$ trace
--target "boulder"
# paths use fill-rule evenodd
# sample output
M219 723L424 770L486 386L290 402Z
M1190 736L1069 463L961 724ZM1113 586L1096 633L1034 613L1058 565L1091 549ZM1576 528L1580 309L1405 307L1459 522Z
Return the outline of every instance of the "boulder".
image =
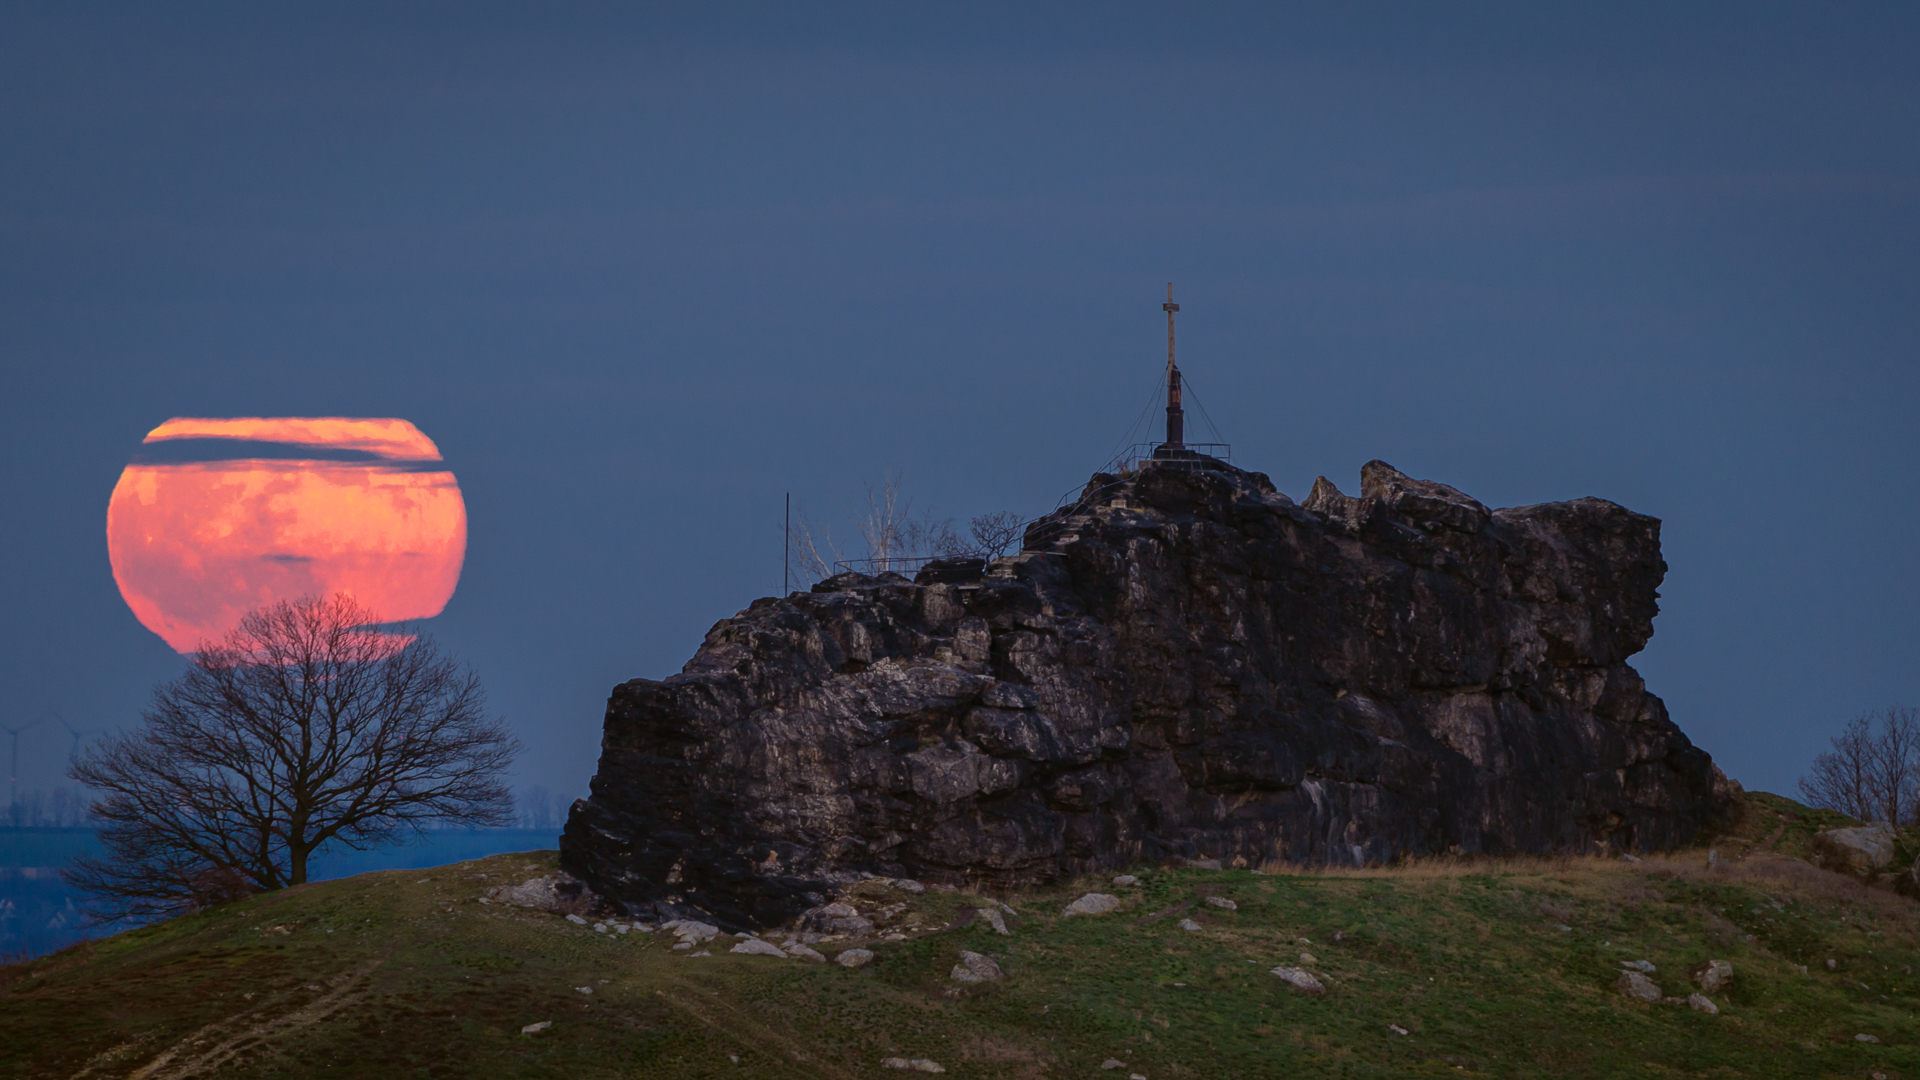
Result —
M1659 1003L1664 995L1657 984L1639 971L1621 971L1615 985L1617 991L1624 996L1649 1003Z
M1302 969L1284 966L1279 966L1270 970L1270 974L1274 975L1298 989L1312 995L1320 995L1326 993L1326 988L1314 975Z
M1453 488L1368 462L1356 497L1321 479L1303 504L1279 492L1266 477L1205 458L1094 476L1079 499L1029 526L1021 552L979 568L945 566L919 583L895 574L840 574L790 596L765 598L715 625L680 675L626 682L611 692L592 795L573 804L561 843L561 868L633 915L694 916L734 929L776 927L868 876L1006 891L1148 862L1262 866L1278 862L1370 865L1421 853L1655 850L1685 843L1739 806L1738 790L1676 726L1627 660L1650 639L1663 572L1657 520L1595 498L1493 511Z
M1119 898L1110 894L1088 893L1068 904L1062 913L1065 916L1103 915L1116 910L1122 905Z
M499 886L486 890L485 899L556 914L578 916L596 909L597 897L585 883L564 872L529 879L520 884Z
M1686 1001L1689 1007L1694 1010L1705 1012L1711 1015L1717 1015L1719 1009L1715 1003L1700 993L1690 993Z
M1003 977L1003 971L993 959L982 954L962 950L959 955L961 961L952 968L950 976L953 980L964 983L976 983L997 980Z
M845 949L834 958L834 963L847 968L855 968L864 966L872 961L876 954L870 950L859 948Z
M730 952L738 954L771 956L775 958L790 959L788 952L770 942L755 938L748 938L740 941L731 948Z
M1894 861L1898 834L1893 827L1883 822L1859 827L1827 829L1814 834L1811 845L1816 859L1825 868L1861 875L1865 875L1886 868Z
M815 908L805 913L801 921L803 926L817 933L831 935L835 934L856 937L870 937L875 929L872 920L860 914L856 908L844 902L833 902Z
M717 936L720 931L719 927L696 920L678 919L661 924L659 929L675 936L682 944L695 945L703 943Z
M1733 968L1730 962L1717 959L1711 959L1695 965L1689 972L1690 978L1706 994L1722 993L1730 984L1733 976Z

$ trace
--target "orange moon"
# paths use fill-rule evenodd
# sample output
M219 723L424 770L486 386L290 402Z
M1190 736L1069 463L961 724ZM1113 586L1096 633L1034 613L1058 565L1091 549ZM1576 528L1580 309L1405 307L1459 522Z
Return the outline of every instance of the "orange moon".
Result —
M152 431L120 477L107 508L107 539L113 574L122 596L141 623L183 654L225 635L250 609L284 599L344 592L386 620L424 619L440 614L456 588L463 563L468 523L462 493L434 443L407 420L343 418L173 418Z

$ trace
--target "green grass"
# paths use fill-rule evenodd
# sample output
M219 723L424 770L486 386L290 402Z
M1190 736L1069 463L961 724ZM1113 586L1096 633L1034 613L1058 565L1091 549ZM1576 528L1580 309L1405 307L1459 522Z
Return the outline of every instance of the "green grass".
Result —
M1818 870L1766 847L1779 824L1763 822L1756 839L1720 842L1723 867L1708 871L1703 850L1636 863L1569 858L1425 862L1395 869L1318 873L1146 869L1138 889L1116 889L1097 879L1005 899L1023 914L1004 938L982 922L942 931L970 898L951 892L909 896L868 883L859 892L915 904L904 920L930 929L874 947L880 958L862 970L725 953L725 938L704 959L675 954L661 937L600 935L554 916L478 903L484 888L550 871L553 852L506 855L437 869L374 873L263 896L0 970L0 1076L214 1075L328 1077L880 1077L882 1057L933 1058L954 1077L1539 1077L1920 1077L1920 910L1909 900ZM1626 1000L1612 989L1620 960L1650 959L1667 994L1686 995L1688 967L1711 957L1731 960L1737 974L1718 1016ZM1008 973L1004 981L960 989L947 976L961 948L993 954ZM1134 922L1206 890L1234 899L1237 912L1194 906L1202 932L1180 931L1177 917ZM1306 951L1329 993L1309 998L1267 973ZM1126 896L1122 913L1061 919L1064 902L1094 887ZM545 1019L551 1029L526 1037L520 1027Z

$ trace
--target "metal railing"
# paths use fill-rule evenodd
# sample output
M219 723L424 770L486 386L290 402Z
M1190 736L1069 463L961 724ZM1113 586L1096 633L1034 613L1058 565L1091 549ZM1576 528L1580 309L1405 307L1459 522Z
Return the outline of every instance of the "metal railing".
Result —
M1115 462L1134 467L1139 461L1153 460L1154 452L1164 445L1163 443L1137 443L1130 446L1120 454L1116 455ZM1222 461L1231 462L1231 445L1223 443L1196 443L1190 442L1182 444L1184 449L1205 456L1214 458Z
M839 572L856 572L872 575L888 572L900 573L910 578L927 564L935 559L961 557L966 556L918 556L906 557L867 558L835 561L833 565Z
M891 572L912 578L928 563L938 559L970 556L944 555L837 560L832 564L837 572L857 572L870 575ZM1103 485L1091 492L1076 489L1063 496L1052 511L1023 523L1022 551L1035 550L1026 546L1025 530L1051 517L1067 518L1087 508L1110 491L1126 485L1125 479ZM1130 470L1153 460L1153 453L1164 443L1134 443L1112 459L1103 471ZM1184 449L1206 457L1231 463L1231 443L1183 443ZM1064 528L1064 521L1056 520L1031 539L1045 545Z

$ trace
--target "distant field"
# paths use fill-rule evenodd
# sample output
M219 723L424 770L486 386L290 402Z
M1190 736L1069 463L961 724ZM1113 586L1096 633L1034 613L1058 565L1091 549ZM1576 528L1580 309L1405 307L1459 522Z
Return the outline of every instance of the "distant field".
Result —
M949 891L912 895L875 882L858 888L874 902L909 904L895 924L920 926L905 941L872 943L878 959L863 969L730 953L724 937L702 958L674 952L663 935L601 933L547 914L480 902L485 889L551 871L554 853L504 855L423 871L384 871L260 897L0 970L0 1075L27 1077L335 1076L753 1078L908 1076L881 1068L886 1057L934 1060L954 1077L1591 1077L1920 1077L1920 910L1910 900L1819 870L1774 849L1808 832L1789 801L1757 799L1754 817L1709 870L1704 849L1633 863L1592 857L1421 862L1400 868L1316 873L1144 868L1136 888L1094 879L1002 899L1018 911L1009 936L955 917L988 901ZM1732 987L1713 996L1720 1015L1625 999L1614 989L1622 961L1648 960L1664 993L1687 995L1689 967L1711 958L1733 963ZM963 948L996 957L1006 978L963 987L949 976ZM1062 905L1093 887L1124 898L1118 914L1064 919ZM1311 969L1329 990L1309 997L1267 972L1281 964ZM1234 900L1235 911L1197 902L1203 892ZM1192 903L1178 914L1142 922L1146 915Z
M74 856L97 852L94 829L86 828L0 828L0 957L40 956L91 936L78 905L80 898L59 879L59 872ZM390 868L418 868L500 853L553 847L557 837L555 830L440 831L427 834L420 843L365 852L336 852L319 857L312 870L317 881Z

